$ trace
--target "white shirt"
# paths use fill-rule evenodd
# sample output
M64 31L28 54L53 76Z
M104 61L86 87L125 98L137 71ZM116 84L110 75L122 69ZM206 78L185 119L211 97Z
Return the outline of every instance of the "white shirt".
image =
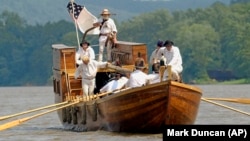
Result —
M163 53L166 59L166 64L169 65L173 66L174 67L182 67L182 58L178 47L174 46L173 45L170 51L168 51L166 47L163 49Z
M154 62L154 58L155 59L157 60L155 61L160 60L161 56L161 52L159 47L157 47L152 53L150 57L150 63L151 65L157 62Z
M153 74L148 74L149 79L150 79L149 83L151 84L160 82L160 78L159 73L155 73Z
M78 65L82 64L83 63L81 59L82 56L87 55L89 58L94 60L95 58L95 53L92 47L90 45L86 50L86 51L81 47L79 47L79 48L75 55L75 60Z
M100 93L101 91L102 93L105 92L111 92L112 91L121 89L126 84L128 80L129 79L125 77L121 77L121 78L117 80L113 80L109 82L104 86L100 89Z
M114 21L112 21L114 20L110 18L105 22L104 23L101 27L100 32L102 34L107 34L112 32L116 32L117 34L117 29ZM107 40L107 36L100 36L99 38L99 42L105 42ZM99 19L99 22L102 23L102 19Z
M136 70L130 74L130 77L127 83L127 86L132 88L135 87L140 87L146 84L147 80L149 80L149 79L148 75L143 72L140 70Z
M83 79L93 79L97 76L96 75L98 68L105 68L107 66L107 62L99 62L95 60L92 60L90 59L88 64L87 65L83 63L79 65L77 69L76 70L75 74L75 78L78 78L81 74L82 78Z

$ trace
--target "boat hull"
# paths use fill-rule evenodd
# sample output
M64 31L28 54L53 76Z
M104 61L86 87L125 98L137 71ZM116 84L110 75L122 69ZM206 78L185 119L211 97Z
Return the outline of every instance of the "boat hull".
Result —
M55 96L55 103L58 103L66 101L72 101L78 99L82 99L79 103L73 106L58 110L58 115L61 122L66 129L78 131L92 131L101 130L119 132L157 133L161 132L161 128L166 125L175 125L194 124L197 114L202 94L202 91L198 88L194 86L174 81L164 81L135 88L125 89L106 95L99 96L99 89L110 79L109 74L118 71L106 68L99 69L96 76L96 86L95 97L90 100L83 97L82 80L74 78L74 73L76 69L75 54L77 49L61 44L52 44L53 54L53 85ZM139 51L147 64L147 49L145 44L126 42L118 42L115 50L112 51L112 61L116 60L118 57L123 65L119 70L128 70L133 71L134 67L134 61L136 58ZM164 66L161 70L166 69ZM144 72L147 73L147 68Z
M201 91L193 86L170 81L169 81L159 83L145 86L138 88L129 89L111 94L88 102L82 102L74 106L58 111L59 118L66 129L81 131L92 131L101 130L117 132L148 133L160 133L162 126L172 124L193 124L195 121L201 97ZM55 97L57 102L62 102L59 97Z

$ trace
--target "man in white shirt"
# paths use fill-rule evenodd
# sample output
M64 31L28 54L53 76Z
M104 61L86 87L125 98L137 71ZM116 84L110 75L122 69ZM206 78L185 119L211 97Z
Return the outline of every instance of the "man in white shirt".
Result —
M152 53L150 57L149 63L150 63L151 66L152 64L152 70L154 74L155 72L154 68L155 70L155 65L156 65L160 62L161 56L160 48L163 46L163 41L159 40L157 43L156 48Z
M145 64L144 60L138 60L138 62L136 61L135 63L136 67L135 65L136 70L130 74L130 75L129 79L127 83L127 87L133 88L136 87L140 87L146 85L149 80L149 78L147 74L143 72L143 69L145 69Z
M165 58L166 58L166 66L171 66L172 76L172 80L175 80L179 82L182 81L179 79L181 79L179 74L183 71L182 61L182 57L180 51L178 47L174 46L174 43L172 41L168 40L166 40L164 44L165 48L162 50ZM163 77L164 75L163 80L167 80L166 79L168 75L168 72L166 71L165 70Z
M160 82L160 75L159 74L160 64L158 63L153 66L154 68L154 72L152 74L148 74L149 79L150 79L149 83L151 84Z
M77 79L80 75L82 78L82 82L83 94L86 96L91 96L89 95L93 94L95 86L95 79L98 69L99 68L103 68L107 67L109 63L107 62L99 62L95 60L91 59L89 59L89 57L85 55L85 56L82 57L82 61L83 63L79 65L79 66L76 70L75 75L75 79Z
M120 76L122 75L118 73L116 73L115 79L109 82L104 86L100 89L100 91L101 93L106 92L111 92L117 90L119 90L124 87L128 80L129 79L124 76Z
M104 49L106 46L107 50L107 61L111 61L111 51L112 47L117 41L116 35L117 33L117 29L114 20L110 18L110 14L111 15L108 9L103 9L102 13L100 14L102 17L102 19L98 19L100 20L92 25L96 27L100 26L99 43L99 56L98 61L103 61L103 55Z
M83 56L87 56L91 59L94 60L95 58L95 53L92 47L91 47L89 42L85 41L81 43L80 42L80 46L81 46L78 50L75 55L75 60L77 65L79 65L83 63L81 57Z

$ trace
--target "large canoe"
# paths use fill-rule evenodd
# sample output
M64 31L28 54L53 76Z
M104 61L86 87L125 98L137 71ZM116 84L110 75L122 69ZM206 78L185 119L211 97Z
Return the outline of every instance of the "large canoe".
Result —
M168 125L175 125L194 124L196 119L202 94L201 89L191 85L179 82L169 80L147 85L141 87L124 89L110 93L98 94L98 90L104 85L109 76L114 70L110 69L105 69L99 70L96 80L97 88L96 94L90 98L83 98L81 84L82 79L74 79L73 75L76 68L74 55L77 48L68 46L61 44L52 44L53 54L53 79L55 98L55 102L57 103L69 100L80 99L79 103L75 105L58 111L58 115L61 122L65 129L80 131L92 131L101 130L119 132L142 133L160 133L163 126ZM122 68L133 70L133 62L135 59L138 52L140 52L145 61L147 58L147 49L145 44L139 43L123 42L119 41L116 48L112 52L112 59L118 56L122 63Z

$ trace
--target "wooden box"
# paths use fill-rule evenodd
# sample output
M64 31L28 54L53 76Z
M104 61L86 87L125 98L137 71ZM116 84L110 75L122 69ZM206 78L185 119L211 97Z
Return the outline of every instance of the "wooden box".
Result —
M145 60L145 64L148 64L147 59L147 48L146 44L142 43L128 42L122 41L118 41L115 48L112 51L112 61L116 61L115 60L118 56L122 64L123 65L134 65L135 61L135 60L138 56L139 51L141 53L141 57Z
M75 55L76 51L75 47L71 47L61 44L54 44L53 46L52 44L53 54L53 69L60 70L70 69L74 69L76 68Z

